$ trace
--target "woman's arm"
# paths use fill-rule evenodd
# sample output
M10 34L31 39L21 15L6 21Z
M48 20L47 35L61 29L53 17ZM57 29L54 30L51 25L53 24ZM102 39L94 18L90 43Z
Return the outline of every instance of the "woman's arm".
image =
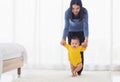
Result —
M70 10L68 8L67 11L65 13L65 24L63 34L63 38L65 41L68 34L69 26L69 22Z
M84 13L83 20L83 24L84 28L83 26L85 39L84 42L83 41L82 46L86 48L88 45L88 38L89 34L88 21L88 13L86 9L84 7Z
M69 22L70 10L68 8L67 11L65 13L65 25L63 33L63 35L62 39L60 43L62 46L64 43L65 40L66 42L66 38L68 34L69 26Z
M89 31L88 18L88 12L84 7L83 16L83 26L84 36L87 37L89 36Z

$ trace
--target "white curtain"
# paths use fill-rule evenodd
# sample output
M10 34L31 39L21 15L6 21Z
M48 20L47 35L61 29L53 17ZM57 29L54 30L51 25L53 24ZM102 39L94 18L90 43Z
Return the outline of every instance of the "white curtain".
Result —
M0 0L0 42L12 42L13 40L13 4L12 0Z
M36 68L57 69L67 69L69 68L69 64L67 60L67 52L65 48L60 45L60 40L61 40L64 27L64 16L65 10L69 7L70 1L71 0L1 0L0 3L0 41L1 43L6 42L15 42L20 44L24 46L26 49L28 53L28 62L26 66L28 68ZM90 30L89 39L89 44L87 49L84 54L85 58L85 69L91 70L100 69L106 69L111 66L111 65L116 67L116 66L120 65L120 50L119 52L120 46L120 36L119 38L120 32L120 23L119 25L120 17L120 9L120 4L119 0L102 0L98 1L94 0L82 0L83 2L83 6L88 9L89 19L89 32Z
M113 9L112 16L113 14L112 19L112 26L113 24L112 33L112 58L111 56L112 64L114 69L119 70L120 68L120 49L119 51L120 47L120 21L119 23L120 19L120 1L118 0L114 1L113 2Z
M88 9L89 17L89 29L90 33L89 38L89 45L87 51L85 53L85 64L87 65L87 69L95 70L100 69L106 69L110 67L109 65L111 65L111 43L112 45L111 41L112 37L111 36L111 13L112 9L111 8L111 4L110 0L98 0L100 1L92 0L93 1L88 0L84 0L83 2L84 6Z

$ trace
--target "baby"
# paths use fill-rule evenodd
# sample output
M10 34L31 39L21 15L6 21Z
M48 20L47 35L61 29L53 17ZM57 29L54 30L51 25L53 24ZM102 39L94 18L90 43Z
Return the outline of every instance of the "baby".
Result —
M78 38L77 37L73 37L71 40L70 46L68 43L67 45L65 41L63 45L64 46L67 48L68 52L68 59L70 63L71 68L72 76L73 77L77 76L77 72L81 70L82 66L82 60L80 52L82 52L86 49L83 47L78 45L80 45L80 42Z

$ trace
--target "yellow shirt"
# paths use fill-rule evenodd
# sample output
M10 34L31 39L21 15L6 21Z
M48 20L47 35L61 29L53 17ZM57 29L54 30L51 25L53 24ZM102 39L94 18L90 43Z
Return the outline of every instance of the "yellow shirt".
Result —
M74 66L78 66L76 65L82 62L81 54L79 53L85 51L85 48L81 46L79 46L76 48L71 47L71 45L67 44L63 45L67 48L68 52L68 59L70 63Z

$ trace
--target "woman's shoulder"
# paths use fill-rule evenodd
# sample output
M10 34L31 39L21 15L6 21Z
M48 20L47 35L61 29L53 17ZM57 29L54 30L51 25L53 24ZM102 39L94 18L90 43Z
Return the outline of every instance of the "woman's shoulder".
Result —
M88 10L87 9L83 7L83 12L84 14L88 14Z
M69 16L70 14L70 8L69 8L65 11L65 15Z
M69 8L67 9L66 9L65 13L70 13L70 8Z

